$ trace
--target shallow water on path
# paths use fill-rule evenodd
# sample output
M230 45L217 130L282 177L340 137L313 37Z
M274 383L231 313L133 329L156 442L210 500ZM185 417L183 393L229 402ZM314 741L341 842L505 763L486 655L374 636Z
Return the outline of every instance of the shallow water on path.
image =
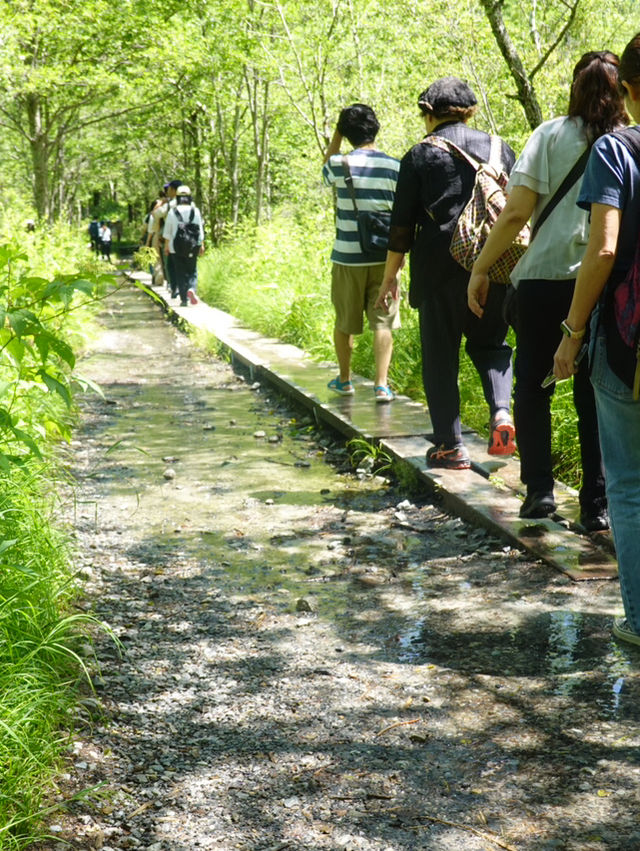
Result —
M338 437L316 432L304 414L199 350L161 318L158 308L135 291L114 295L101 337L80 370L102 384L106 398L87 397L71 461L79 485L70 514L78 535L78 559L95 613L109 623L125 648L120 660L107 639L98 635L98 691L105 708L81 731L73 778L79 786L106 780L107 792L94 806L79 805L55 826L76 848L357 850L478 849L497 847L571 849L638 849L639 654L611 640L611 614L619 607L616 582L575 583L444 512L437 505L372 477L352 475Z

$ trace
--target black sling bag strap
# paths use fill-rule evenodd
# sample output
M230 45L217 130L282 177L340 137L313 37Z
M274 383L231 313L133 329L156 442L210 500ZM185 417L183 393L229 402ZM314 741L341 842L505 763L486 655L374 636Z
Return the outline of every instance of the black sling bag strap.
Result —
M355 196L353 181L347 156L342 156L342 163L344 171L344 177L345 183L349 191L355 212L358 213L358 209Z
M590 144L573 166L541 213L531 231L530 242L531 243L542 225L547 219L551 213L583 173L591 150Z

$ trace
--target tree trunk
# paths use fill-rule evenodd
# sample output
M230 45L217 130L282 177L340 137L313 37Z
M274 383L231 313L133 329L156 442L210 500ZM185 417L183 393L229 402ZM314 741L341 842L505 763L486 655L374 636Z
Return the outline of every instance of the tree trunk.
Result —
M51 214L48 163L49 155L46 132L44 127L42 102L37 94L33 93L26 96L26 106L29 129L29 137L33 174L33 200L39 219L49 220Z
M517 98L523 106L524 112L531 129L535 129L543 120L542 112L536 96L533 84L506 29L502 15L502 0L481 0L496 41L515 82L517 91Z

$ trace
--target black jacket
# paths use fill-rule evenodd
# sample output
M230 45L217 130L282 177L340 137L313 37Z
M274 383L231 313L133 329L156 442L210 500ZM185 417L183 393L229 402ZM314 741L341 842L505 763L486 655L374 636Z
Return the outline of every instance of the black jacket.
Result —
M409 300L412 307L420 307L426 288L447 286L450 277L460 277L461 268L449 254L449 245L456 222L471 195L475 178L475 170L464 160L434 146L427 141L422 141L409 150L401 161L391 222L390 250L406 253L410 251L410 267L411 279ZM489 134L470 128L461 121L438 125L433 135L445 137L480 161L488 162L491 142ZM503 170L509 174L515 161L515 154L503 140L501 157Z

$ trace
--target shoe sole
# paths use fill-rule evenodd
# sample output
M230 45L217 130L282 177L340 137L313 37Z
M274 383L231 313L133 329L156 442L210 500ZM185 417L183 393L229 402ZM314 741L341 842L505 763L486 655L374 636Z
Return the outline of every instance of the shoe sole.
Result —
M516 452L515 435L515 429L513 425L509 423L505 423L494 428L492 432L488 448L488 454L493 455L512 455Z
M343 396L351 396L355 395L355 390L353 387L349 390L343 390L329 384L327 386L329 390L338 395Z
M198 299L194 292L190 290L187 293L187 297L189 301L192 305L194 305L198 304Z
M458 471L471 469L471 463L463 463L458 465L448 464L433 463L427 462L427 467L430 469L444 469Z
M427 467L438 469L461 470L470 469L471 465L470 460L468 460L457 462L445 462L443 463L437 460L434 460L427 458L426 463Z
M614 620L612 631L614 636L620 640L627 642L636 646L640 646L640 636L625 629L621 629L617 620Z

